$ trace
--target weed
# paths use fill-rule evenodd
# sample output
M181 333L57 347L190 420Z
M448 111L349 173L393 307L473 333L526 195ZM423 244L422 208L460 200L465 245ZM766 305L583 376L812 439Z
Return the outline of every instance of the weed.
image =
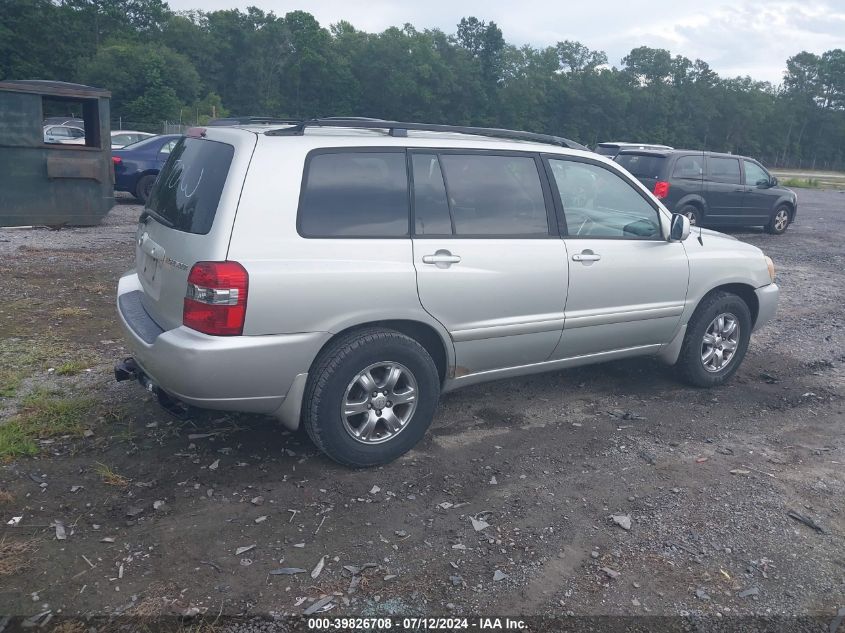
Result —
M0 459L12 459L22 456L32 456L39 452L37 440L67 435L80 437L87 426L85 423L95 403L94 399L74 397L68 398L58 397L43 391L36 391L25 399L17 416L0 425Z
M8 491L0 489L0 504L8 504L14 502L14 495Z
M120 487L126 487L129 483L129 479L121 475L109 466L103 463L97 462L96 472L105 484Z
M793 178L795 177L782 180L780 184L788 187L811 188L820 188L821 184L818 178Z
M0 541L0 576L8 576L25 569L30 565L30 556L35 550L35 540L24 541L6 540L5 537Z
M24 373L19 370L6 368L2 368L0 371L0 397L14 397L24 377Z

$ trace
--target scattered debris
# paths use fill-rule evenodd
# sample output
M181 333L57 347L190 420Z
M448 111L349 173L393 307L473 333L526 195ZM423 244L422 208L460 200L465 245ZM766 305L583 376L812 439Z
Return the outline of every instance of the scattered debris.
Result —
M639 451L638 456L651 465L655 465L657 460L656 456L646 451Z
M697 589L695 593L696 597L701 600L704 601L709 601L711 598L709 594L703 589Z
M614 523L619 526L626 531L631 529L632 525L631 516L629 515L612 515L611 518Z
M735 475L746 475L750 474L751 470L741 469L733 469L729 471L729 473Z
M75 493L84 488L84 486L80 485L73 485L72 487L71 485L70 491L71 493Z
M257 524L261 523L267 520L268 516L267 515L263 515L254 519L254 522Z
M252 550L256 547L256 544L246 546L238 547L235 552L235 555L238 556Z
M276 569L269 572L270 575L294 575L302 573L306 573L305 569L293 567L285 567Z
M258 506L263 505L264 501L264 497L262 496L256 496L251 499L251 504Z
M100 539L100 542L105 543L113 543L115 542L115 538L113 537L102 537L104 538Z
M155 510L159 510L165 506L165 501L161 500L155 500L153 504L153 509Z
M740 592L738 595L740 598L744 598L759 595L760 591L758 587L755 586Z
M478 519L471 516L470 519L473 527L476 532L481 531L491 526L489 523L482 519Z
M609 578L614 579L618 578L621 574L620 572L605 566L600 568L600 572L601 571L606 574Z
M332 603L335 597L330 595L316 601L306 609L304 610L303 614L307 616L315 613L329 611L334 605Z
M206 565L210 566L215 569L218 573L222 573L222 570L220 566L216 563L212 561L205 560L201 560L200 563Z
M218 459L208 466L208 469L213 471L218 469L220 461L220 459Z
M498 482L495 476L496 475L492 476L489 482L490 485L497 485Z
M23 516L13 516L12 519L7 522L7 525L14 527L18 526L22 520Z
M243 558L239 560L240 564L240 565L245 567L250 566L252 565L254 561L252 559L248 558Z
M67 536L65 527L62 521L55 520L54 523L55 531L55 535L57 540L66 540Z
M496 581L500 581L505 579L509 577L508 575L500 570L496 569L494 573L493 580Z
M144 509L139 506L130 506L126 511L126 516L132 518L136 517L143 513Z
M369 492L369 494L374 495L380 492L381 490L380 486L374 485Z
M445 510L452 508L454 504L450 502L443 502L439 504L436 506L442 509Z
M311 573L311 578L316 579L321 573L324 567L325 563L325 556L322 556L314 568Z
M817 532L821 533L825 533L825 529L814 521L813 519L805 515L799 513L791 509L787 514L789 517L804 524Z

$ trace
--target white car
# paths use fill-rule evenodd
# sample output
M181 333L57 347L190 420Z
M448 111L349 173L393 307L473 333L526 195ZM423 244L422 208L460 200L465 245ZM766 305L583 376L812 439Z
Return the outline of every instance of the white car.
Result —
M156 135L139 131L125 130L113 130L111 133L111 145L112 149L119 149Z
M84 129L75 126L61 125L49 125L44 127L43 132L43 139L44 143L72 144L85 145L85 133Z
M136 231L136 267L118 282L119 320L133 356L116 365L117 380L137 379L173 412L191 406L274 415L292 430L302 425L316 445L337 462L357 467L384 464L411 449L427 431L442 393L473 384L637 356L655 356L675 367L675 373L697 387L715 387L729 380L744 358L752 334L775 315L779 292L772 262L756 247L707 229L691 229L688 217L670 213L655 195L616 163L561 138L515 131L356 119L324 119L292 125L193 128L178 141L155 182ZM518 389L502 382L493 389Z

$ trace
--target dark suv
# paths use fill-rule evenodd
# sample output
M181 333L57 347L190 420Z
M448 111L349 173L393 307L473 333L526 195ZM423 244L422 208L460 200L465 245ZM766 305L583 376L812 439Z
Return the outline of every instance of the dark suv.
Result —
M614 160L626 169L654 193L670 211L687 215L692 225L741 226L764 226L768 232L781 235L795 218L797 210L797 195L792 190L779 186L777 180L756 160L742 156L687 150L631 150L621 150Z

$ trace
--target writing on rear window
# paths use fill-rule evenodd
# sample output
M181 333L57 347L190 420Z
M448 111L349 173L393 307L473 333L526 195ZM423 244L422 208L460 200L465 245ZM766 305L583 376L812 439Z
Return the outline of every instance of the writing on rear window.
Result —
M151 193L147 206L150 211L177 230L197 234L207 234L212 226L234 153L234 148L228 144L201 139L183 138L174 147Z

